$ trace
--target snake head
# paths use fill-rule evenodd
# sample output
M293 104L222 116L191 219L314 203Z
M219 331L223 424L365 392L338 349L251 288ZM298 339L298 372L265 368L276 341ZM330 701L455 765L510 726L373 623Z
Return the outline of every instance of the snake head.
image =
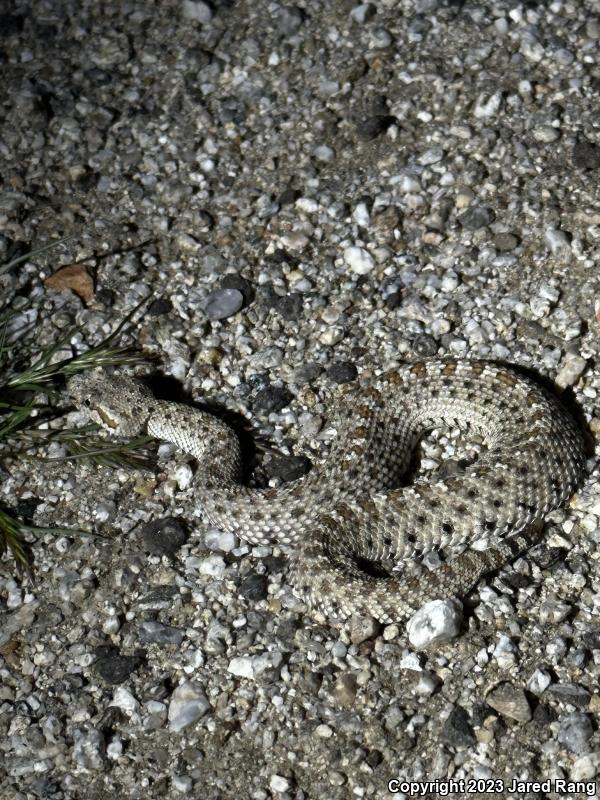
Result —
M145 432L147 421L154 408L155 401L149 390L136 380L125 377L109 376L103 373L86 373L73 376L68 380L66 390L67 394L77 408L84 412L93 421L110 433L119 436L133 436Z

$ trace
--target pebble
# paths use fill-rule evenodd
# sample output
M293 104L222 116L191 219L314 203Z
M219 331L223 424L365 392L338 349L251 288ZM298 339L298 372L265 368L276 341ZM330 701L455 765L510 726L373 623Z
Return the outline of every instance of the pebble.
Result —
M253 405L256 410L264 412L279 412L290 404L293 398L290 392L284 387L268 386L258 391L255 397Z
M270 778L269 786L272 791L278 793L284 793L289 791L291 785L290 782L287 778L277 774L272 774Z
M141 642L145 644L153 643L163 645L180 645L183 641L185 637L184 632L174 627L155 621L149 620L140 624L139 629L139 637Z
M465 228L474 231L486 227L494 221L495 215L491 209L483 206L473 205L459 215L458 219L461 225Z
M372 617L366 616L353 615L350 622L350 639L353 644L359 644L372 638L379 634L381 627L380 623Z
M120 653L115 647L109 646L104 646L96 648L96 660L93 665L94 670L106 683L114 685L122 683L130 677L144 662L144 657L141 652L131 655L125 655Z
M441 642L448 641L459 635L462 622L462 602L452 599L436 600L427 603L412 616L407 625L407 630L409 641L414 648L420 650Z
M268 578L264 575L254 573L245 577L241 582L239 590L240 595L250 602L254 603L266 599L268 595Z
M560 726L558 734L558 742L564 746L567 750L579 755L590 750L589 740L593 734L593 728L589 716L583 713L577 712L562 717L560 721Z
M143 526L140 533L142 542L147 550L151 553L161 555L174 556L180 548L184 545L188 538L188 532L182 520L178 518L170 517L150 521Z
M356 273L360 275L367 274L374 269L375 263L374 259L368 251L361 247L355 246L351 246L344 249L344 259L347 265Z
M452 710L445 722L442 728L441 735L441 739L444 744L457 748L471 747L476 744L476 739L469 715L463 707L457 705Z
M328 368L327 373L328 377L336 384L342 384L351 382L357 379L358 375L358 371L354 363L348 362L335 362Z
M230 289L216 289L210 292L199 306L210 320L221 320L226 319L236 314L242 307L244 303L244 296L240 290L232 288Z
M561 361L555 382L559 388L563 389L575 385L587 367L587 359L572 353L567 353Z
M197 681L186 681L177 686L173 692L169 703L168 716L169 728L171 732L177 733L194 724L206 714L211 708L203 688Z
M592 780L600 774L600 750L578 757L571 768L570 779L573 781L587 781Z
M587 170L593 170L600 169L600 145L584 139L579 139L573 147L572 156L573 163L577 168Z
M571 248L570 239L564 231L551 227L545 229L543 237L545 243L553 255L570 254Z
M580 685L573 683L559 683L551 685L548 691L563 703L572 705L578 708L585 708L590 704L591 696L590 692Z
M493 688L486 696L486 703L505 717L522 723L527 722L531 719L532 715L531 709L526 696L522 688L513 685L507 682L504 682Z

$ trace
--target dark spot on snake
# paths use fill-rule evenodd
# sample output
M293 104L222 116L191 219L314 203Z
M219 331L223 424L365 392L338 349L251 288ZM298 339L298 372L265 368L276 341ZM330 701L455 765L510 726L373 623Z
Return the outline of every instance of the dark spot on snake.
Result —
M495 498L492 504L497 508L501 508L503 505L503 501L499 498Z
M493 530L496 526L498 521L494 520L485 520L483 525L484 529L489 530Z
M406 538L408 543L410 543L412 544L416 542L416 536L413 534L407 534Z
M442 527L442 532L446 534L452 534L454 530L453 526L450 523L446 522L442 524L441 529Z

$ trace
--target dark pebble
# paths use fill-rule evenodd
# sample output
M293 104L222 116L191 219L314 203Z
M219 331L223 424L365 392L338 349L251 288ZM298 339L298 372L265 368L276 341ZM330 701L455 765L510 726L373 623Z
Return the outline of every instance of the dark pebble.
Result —
M354 381L358 376L358 372L355 364L348 362L335 362L328 368L327 373L328 377L334 382L338 384L348 383Z
M427 334L422 334L415 338L412 344L414 352L417 356L424 357L431 357L437 354L438 348L438 344L434 338Z
M264 564L270 574L282 572L286 566L288 560L282 556L276 556L272 555L264 558L263 561Z
M600 168L600 146L585 139L581 139L573 146L572 159L573 163L577 168L586 169L596 169Z
M535 707L533 714L533 721L542 726L547 726L558 718L556 712L549 706L540 703Z
M256 395L253 404L256 409L268 412L278 412L289 405L294 396L284 387L267 386L259 391Z
M275 295L272 299L271 306L280 316L287 320L297 320L302 311L303 302L301 293L292 293L284 296Z
M441 736L443 743L455 747L461 747L472 746L476 744L476 738L474 734L469 716L465 709L460 706L455 706L444 724Z
M265 470L270 478L278 478L286 482L288 482L296 480L309 472L311 464L309 459L304 456L279 456L271 459L265 466Z
M144 653L140 651L133 655L129 656L121 655L116 648L109 646L101 646L96 648L95 653L97 658L93 666L96 673L107 683L115 685L123 682L144 662Z
M580 685L573 683L558 683L560 684L551 685L547 691L560 700L561 702L570 704L579 708L584 708L588 706L591 698L590 692Z
M365 759L368 765L373 769L383 762L383 756L382 752L376 749L374 749L369 751Z
M253 300L255 295L254 288L251 282L244 278L240 275L231 273L224 276L220 282L220 287L223 289L234 289L238 291L242 294L244 301L244 305L250 304Z
M315 362L309 362L297 368L294 375L295 380L297 383L302 385L311 383L316 380L323 370L322 366Z
M475 205L468 208L458 217L460 224L465 228L471 230L477 230L485 227L495 220L495 215L492 210L484 206L479 206Z
M179 518L167 517L158 520L154 520L144 525L141 531L141 535L142 541L149 552L155 554L173 556L182 545L187 541L188 535L185 525Z
M170 300L166 298L157 298L150 306L147 312L149 316L157 316L165 314L170 312L173 308L172 304Z
M300 192L298 190L291 188L286 188L280 195L278 199L278 203L282 206L289 205L293 204L298 198L300 196Z
M396 291L386 296L384 302L387 308L391 310L398 308L402 302L402 295L400 291Z
M268 592L268 578L264 575L254 574L250 574L243 579L240 585L240 594L247 600L254 602L266 599Z
M598 628L593 630L587 631L582 635L582 640L586 647L592 650L600 649L600 628Z
M386 115L374 115L363 120L356 124L356 129L357 133L360 138L366 141L372 140L385 133L390 126L395 120L393 116L385 114Z
M183 641L185 637L184 632L175 627L151 620L140 623L139 630L139 638L141 642L145 644L154 643L161 645L180 645Z

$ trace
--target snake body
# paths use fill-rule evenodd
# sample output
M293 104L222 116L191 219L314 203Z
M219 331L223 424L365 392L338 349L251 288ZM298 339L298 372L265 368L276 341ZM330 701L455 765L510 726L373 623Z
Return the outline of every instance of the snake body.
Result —
M213 414L181 404L158 400L140 383L132 379L92 373L74 376L67 389L75 404L114 435L127 436L144 432L173 444L197 458L200 466L196 492L199 510L213 526L234 533L249 544L294 544L293 581L296 590L312 608L339 622L354 614L373 616L384 623L404 620L428 600L467 593L485 573L502 565L537 540L539 527L532 524L568 500L584 474L585 456L583 438L573 418L552 393L514 369L483 361L433 359L396 368L370 380L367 386L344 385L332 407L332 423L338 434L324 462L302 479L279 489L254 489L243 485L239 442L234 431ZM423 478L403 487L401 481L418 440L431 429L453 425L471 430L483 440L484 452L457 476ZM464 551L425 578L403 578L391 569L395 563L441 548ZM477 540L488 540L487 550L464 549Z

